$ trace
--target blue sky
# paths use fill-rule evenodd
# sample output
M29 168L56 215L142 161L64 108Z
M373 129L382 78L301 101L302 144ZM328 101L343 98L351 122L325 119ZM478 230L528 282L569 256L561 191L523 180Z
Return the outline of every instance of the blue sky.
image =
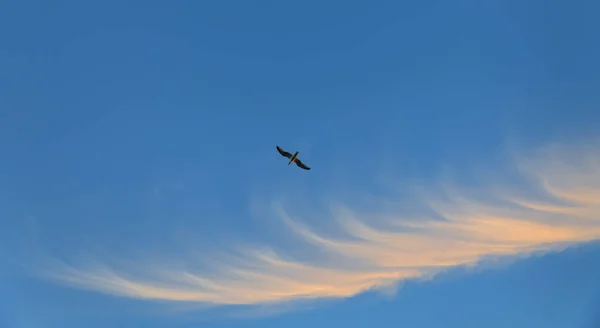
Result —
M497 2L449 1L210 2L106 1L93 3L77 1L8 1L0 4L0 221L0 326L13 327L296 327L495 327L594 328L600 321L600 245L600 127L600 23L596 18L600 5L592 1L552 2L534 0ZM276 144L298 155L312 170L302 171L275 152Z

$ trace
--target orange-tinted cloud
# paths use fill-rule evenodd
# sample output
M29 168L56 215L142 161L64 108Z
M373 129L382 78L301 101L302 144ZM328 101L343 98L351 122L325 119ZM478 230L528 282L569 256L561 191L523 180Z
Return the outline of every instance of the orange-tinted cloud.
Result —
M275 206L274 210L296 236L306 243L301 260L287 256L284 248L273 246L239 250L239 256L224 257L214 266L200 265L194 256L182 255L181 260L201 269L174 269L162 265L161 259L154 259L145 269L144 277L122 267L68 265L57 261L47 273L50 278L72 286L131 298L173 301L189 301L213 304L254 304L275 303L301 299L336 298L352 296L367 290L389 286L405 279L428 277L445 268L474 264L485 257L527 254L533 251L552 250L565 244L590 241L600 237L600 153L594 149L555 148L547 149L530 158L520 158L518 164L526 179L541 188L537 199L503 188L487 187L476 191L477 196L491 195L484 200L459 189L446 188L445 197L421 199L436 216L423 214L420 219L407 219L401 211L365 213L348 206L337 206L332 215L320 218L337 222L339 229L328 232L309 227L304 221L292 216L281 206Z

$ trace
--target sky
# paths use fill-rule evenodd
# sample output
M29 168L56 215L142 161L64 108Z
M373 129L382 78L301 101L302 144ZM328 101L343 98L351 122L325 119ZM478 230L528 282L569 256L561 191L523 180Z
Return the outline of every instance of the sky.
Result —
M600 72L600 4L593 1L320 1L56 1L1 1L0 7L0 327L18 328L41 327L432 327L600 328ZM276 145L299 156L312 170L301 170L276 152Z

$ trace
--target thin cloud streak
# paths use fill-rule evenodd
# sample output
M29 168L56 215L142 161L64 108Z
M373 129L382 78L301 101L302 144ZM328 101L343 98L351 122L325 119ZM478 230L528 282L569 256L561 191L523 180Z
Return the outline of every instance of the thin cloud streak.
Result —
M238 251L235 256L225 256L215 263L198 263L198 257L184 254L181 260L189 264L186 270L165 267L158 258L145 268L143 276L123 267L71 265L53 259L43 276L74 287L130 298L194 302L217 305L249 305L270 304L299 300L349 297L368 290L392 288L405 279L428 278L448 268L476 264L489 257L521 256L540 251L560 250L566 245L600 239L600 156L599 147L574 150L568 147L545 149L532 158L519 158L517 164L527 181L540 186L540 195L535 199L516 192L494 187L478 190L476 195L454 188L447 188L444 197L429 196L422 200L436 215L417 220L404 218L402 213L363 213L348 206L335 206L331 219L338 223L339 230L329 232L316 230L289 213L281 205L274 205L273 210L294 235L307 244L302 255L311 261L288 257L283 247L258 247ZM493 195L484 201L480 195Z

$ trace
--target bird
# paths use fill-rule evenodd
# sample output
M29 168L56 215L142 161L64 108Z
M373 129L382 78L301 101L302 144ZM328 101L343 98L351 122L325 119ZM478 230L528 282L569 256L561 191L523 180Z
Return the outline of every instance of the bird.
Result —
M297 151L292 155L291 153L287 152L278 146L276 146L276 147L278 151L281 155L290 159L289 163L288 161L288 165L289 165L293 162L299 167L306 170L310 170L311 168L307 166L300 161L297 156L298 156L299 152Z

